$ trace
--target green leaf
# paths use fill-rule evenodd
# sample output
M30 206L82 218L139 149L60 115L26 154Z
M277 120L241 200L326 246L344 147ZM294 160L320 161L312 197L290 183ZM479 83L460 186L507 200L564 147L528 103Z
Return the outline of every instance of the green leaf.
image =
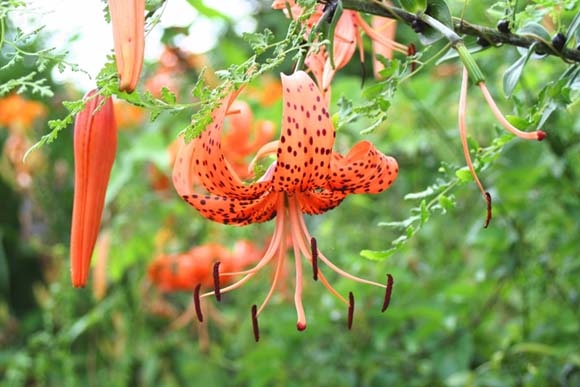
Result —
M213 8L209 7L201 0L187 0L188 3L200 13L200 14L209 18L217 18L221 19L225 21L230 21L230 18L226 15L220 12Z
M425 10L425 9L427 5L427 1L425 0L400 0L401 6L406 10L413 13L419 12Z
M162 95L161 94L161 99L165 102L169 104L175 104L176 102L176 98L175 94L171 92L168 88L164 86L161 91Z
M427 5L425 12L428 15L436 19L443 24L449 28L453 29L452 17L447 3L443 0L428 0ZM443 36L440 32L429 26L423 33L419 34L419 37L422 44L426 45L430 45L442 38Z
M526 53L527 54L523 55L506 70L504 74L503 81L503 87L506 98L510 98L523 72L523 70L526 64L534 51L534 47L537 46L535 42Z
M380 251L366 250L362 250L360 253L361 256L370 260L377 261L383 261L388 258L392 256L398 249L396 248L389 248L391 249Z
M249 43L255 53L259 55L266 51L270 44L274 39L274 35L269 29L265 29L262 33L243 33L242 37L245 41Z
M455 174L459 179L462 183L465 182L471 181L473 179L471 173L468 168L469 167L463 167L455 172Z
M569 26L566 34L566 38L564 46L565 48L569 41L573 39L576 32L580 32L580 12L577 12L575 16ZM577 43L579 43L578 40L578 36L577 39Z

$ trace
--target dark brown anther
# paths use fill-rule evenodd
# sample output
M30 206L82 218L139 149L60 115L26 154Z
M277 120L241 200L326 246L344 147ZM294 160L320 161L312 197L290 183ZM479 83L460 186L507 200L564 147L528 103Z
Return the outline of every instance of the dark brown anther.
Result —
M312 262L313 278L316 282L318 279L318 254L317 243L316 239L312 236L310 243L311 241L311 248Z
M486 220L484 226L484 228L487 228L491 220L492 216L492 199L490 193L486 191L485 193L485 197L487 205L487 213Z
M217 301L220 302L221 300L221 293L219 277L219 269L220 263L219 261L214 264L213 271L214 289L214 293Z
M257 306L254 304L251 309L252 323L254 337L256 342L260 341L259 340L259 329L257 317Z
M195 287L193 296L194 302L196 315L199 321L199 322L203 322L203 316L201 308L200 298L200 294L201 284L199 284Z
M384 300L383 305L381 309L381 312L385 312L389 306L392 292L393 284L393 278L391 274L387 274L387 283Z
M411 43L407 48L407 56L410 57L415 55L416 53L416 48L415 44ZM415 60L412 60L411 63L411 72L414 72L416 69L416 64Z
M351 330L353 321L354 313L354 309L355 305L354 296L352 292L349 292L349 298L348 317L347 326L349 330Z

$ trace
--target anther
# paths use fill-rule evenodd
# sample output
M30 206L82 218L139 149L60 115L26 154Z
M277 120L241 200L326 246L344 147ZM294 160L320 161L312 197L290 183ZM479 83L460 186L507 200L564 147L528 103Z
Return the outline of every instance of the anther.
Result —
M213 271L214 289L214 293L217 301L220 302L221 300L221 295L219 277L219 269L220 263L219 261L214 264Z
M312 262L313 278L316 282L318 279L318 254L317 243L316 239L312 236L310 243L311 241L311 248Z
M487 214L485 224L484 223L484 228L487 228L489 224L492 217L492 199L490 193L486 191L485 193L485 197L487 205Z
M306 328L306 324L301 322L298 322L297 325L297 330L300 331L304 331Z
M256 304L254 304L251 309L252 323L254 337L256 342L260 341L259 340L259 329L257 317L257 308Z
M195 287L193 296L194 302L196 315L199 321L199 322L203 322L203 316L201 308L200 297L200 292L201 284L199 284Z
M407 48L407 56L409 56L410 57L415 55L416 53L416 48L415 44L411 43ZM414 72L416 69L416 62L413 60L411 63L411 72Z
M349 292L349 298L348 317L347 326L349 330L351 330L353 321L354 313L354 309L355 305L354 296L352 292Z
M383 305L381 309L381 312L385 312L389 306L392 292L393 284L393 278L391 274L387 274L387 283L384 300Z

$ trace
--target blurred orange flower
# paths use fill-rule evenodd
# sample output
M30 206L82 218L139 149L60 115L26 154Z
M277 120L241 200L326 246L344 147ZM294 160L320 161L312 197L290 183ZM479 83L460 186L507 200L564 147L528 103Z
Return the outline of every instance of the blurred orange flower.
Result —
M115 118L117 123L118 129L122 131L134 128L138 126L143 123L145 117L144 110L137 106L128 103L122 100L118 100L114 102L114 108Z
M159 254L148 267L148 276L152 283L162 292L187 291L192 291L199 285L207 289L214 289L213 265L217 262L228 271L236 272L257 261L261 256L261 251L252 243L242 239L236 243L232 252L220 244L212 243L194 247L189 252L178 254Z
M28 100L17 94L12 94L8 96L0 99L0 126L3 126L14 132L25 133L31 128L34 121L39 118L46 116L47 110L43 104L35 101Z

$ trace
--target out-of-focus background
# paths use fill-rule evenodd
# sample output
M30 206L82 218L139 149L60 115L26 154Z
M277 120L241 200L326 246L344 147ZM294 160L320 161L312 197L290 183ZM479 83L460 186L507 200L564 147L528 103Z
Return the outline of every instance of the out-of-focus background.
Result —
M147 110L116 100L119 143L89 283L85 289L72 289L69 276L69 240L73 186L72 124L60 132L57 140L32 152L24 163L22 156L48 129L47 121L67 116L61 102L80 99L112 52L112 35L103 11L106 3L93 1L33 2L1 18L5 40L46 24L45 28L18 47L31 53L50 46L88 73L71 71L68 63L62 72L50 62L42 68L27 58L0 71L0 85L29 74L46 78L52 97L31 87L18 94L12 91L0 97L0 384L19 386L185 385L456 386L580 386L580 128L577 80L563 96L556 83L568 65L555 56L529 60L510 100L503 98L503 72L522 55L513 47L495 47L475 55L502 110L510 116L524 115L531 106L553 103L554 111L543 125L548 137L542 142L528 142L505 136L477 88L470 88L468 107L469 136L473 149L489 147L499 138L508 143L498 152L489 151L479 175L494 199L494 218L484 230L485 204L469 175L453 172L465 164L458 133L457 115L461 69L456 59L429 65L399 84L385 123L369 134L360 134L369 124L369 119L357 119L339 128L335 149L344 153L361 138L372 141L379 150L398 159L401 173L391 189L379 195L351 195L337 209L305 220L324 254L351 273L383 283L388 272L396 279L391 304L385 315L380 313L384 290L326 274L343 295L353 290L357 298L353 330L346 329L347 308L311 279L305 281L304 302L309 324L305 332L296 331L292 264L273 300L260 317L260 343L253 342L250 306L263 300L269 289L274 270L265 270L217 304L213 298L203 299L206 321L199 325L190 310L191 292L166 290L155 284L155 263L173 254L192 261L201 252L192 248L215 243L235 254L237 241L246 240L260 256L272 233L273 222L243 227L226 226L208 221L177 197L170 180L176 134L188 125L192 111L161 115L151 123ZM163 86L177 94L178 102L191 103L191 90L204 66L207 83L215 82L215 71L243 61L253 53L240 35L269 28L279 40L285 36L289 20L266 1L206 1L147 2L160 20L146 36L146 61L138 91L160 95ZM240 97L252 107L256 126L268 119L278 128L281 117L281 93L278 73L271 73L248 85ZM546 2L515 4L523 20L535 20L552 34L568 26L580 7L576 0L557 5ZM359 105L366 102L361 88L361 67L356 57L337 75L332 86L331 113L338 115L344 95ZM477 24L493 27L503 16L495 2L449 2L453 13ZM425 50L410 27L398 25L396 41ZM373 84L369 39L365 38L366 86ZM15 50L4 42L0 54L0 68L8 63ZM391 254L360 254L362 250L386 251L395 240L401 246ZM457 177L442 195L433 195L439 184ZM277 70L289 74L293 65L288 61Z

